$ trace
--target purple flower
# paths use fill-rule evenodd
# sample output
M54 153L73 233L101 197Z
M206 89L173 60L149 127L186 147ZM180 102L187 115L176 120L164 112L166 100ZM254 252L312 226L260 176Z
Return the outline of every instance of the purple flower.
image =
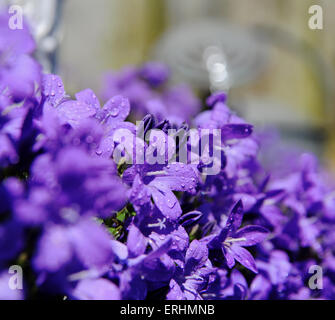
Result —
M169 70L167 66L159 62L155 62L153 61L145 64L140 68L139 73L140 77L141 77L145 80L153 87L157 87L166 82L169 76Z
M193 240L185 254L185 262L177 268L176 273L171 281L169 285L170 289L166 299L173 300L202 300L201 292L208 285L209 277L213 273L214 269L208 259L208 249L206 245L197 240Z
M36 254L33 261L34 266L38 271L56 272L75 259L78 259L85 268L101 268L108 264L113 255L111 240L106 230L91 219L81 220L81 221L74 225L67 226L52 224L47 225L43 234L39 241Z
M220 102L225 103L227 99L227 97L226 93L222 92L217 92L209 96L206 100L206 104L211 107L215 106L216 104L216 103Z
M116 279L120 282L119 287L122 294L122 299L144 299L150 287L159 285L161 286L172 277L175 269L175 266L172 259L167 255L172 243L172 237L167 237L160 245L156 246L148 253L139 254L142 250L138 251L137 249L130 251L129 248L134 246L136 239L131 237L130 242L127 246L117 241L113 241L113 248L117 258L109 275L111 279ZM139 241L143 244L144 237L140 235L136 229L133 229L133 232L140 236ZM135 251L138 253L134 255Z
M124 181L133 181L132 188L130 194L130 201L136 206L140 206L151 201L151 196L153 199L155 204L165 217L172 220L178 219L182 212L180 205L178 200L172 191L185 191L190 193L194 193L198 178L194 170L190 165L186 165L182 163L173 163L165 166L161 165L135 165L125 171L123 175Z
M238 229L241 225L243 217L243 209L242 203L240 200L233 208L228 218L225 226L217 236L211 236L210 242L207 244L212 248L221 248L229 268L232 268L235 264L235 259L244 266L257 274L257 269L253 256L243 247L253 246L265 240L268 236L268 232L264 227L253 225L249 225L242 228Z
M60 151L54 160L47 154L38 157L32 167L32 175L31 180L32 186L26 198L18 201L16 211L17 218L25 223L44 223L50 220L56 223L65 223L75 221L82 215L105 217L111 215L125 204L125 187L115 173L115 167L112 162L102 158L92 157L83 150L79 148L67 147Z
M227 280L229 281L223 282L223 286L219 292L220 296L225 299L230 300L242 300L246 299L248 292L248 285L246 280L242 273L235 269L231 272L229 279Z
M98 279L86 279L79 281L75 289L73 290L72 295L75 299L84 300L120 300L121 299L119 288L115 284L108 280L103 278Z
M35 88L35 83L39 84L40 80L40 74L41 70L40 66L30 55L35 48L35 43L31 35L30 35L28 26L24 22L23 29L11 30L8 23L10 16L6 13L2 13L0 16L0 32L1 36L0 41L0 90L0 94L3 98L7 96L11 97L12 101L17 102L21 101L26 97L33 95Z
M128 67L118 72L111 72L106 75L104 83L103 96L107 101L111 96L120 95L128 97L132 109L132 113L137 118L142 117L148 113L154 114L159 120L163 120L167 118L173 123L179 125L184 121L190 121L200 109L200 101L192 92L190 88L185 84L172 87L164 87L163 85L167 82L169 75L168 69L165 65L158 62L149 62L138 68L132 67ZM158 90L162 91L161 95Z

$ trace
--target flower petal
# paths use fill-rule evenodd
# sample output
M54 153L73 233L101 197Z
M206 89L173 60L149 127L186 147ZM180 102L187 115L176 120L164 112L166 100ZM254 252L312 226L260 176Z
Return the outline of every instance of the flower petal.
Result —
M88 89L83 90L75 94L75 96L77 100L93 107L97 109L100 109L100 103L97 97L93 91L94 90Z
M61 101L65 98L66 94L65 92L63 83L60 77L56 75L51 74L47 74L43 76L42 81L42 94L45 98L47 103L53 107L55 107L60 104Z
M126 119L130 112L130 104L128 99L122 96L118 95L113 97L109 100L106 103L98 114L98 119L102 121L104 121L113 127L115 124Z
M246 239L237 243L241 246L252 246L265 240L269 234L268 230L260 226L253 225L249 225L243 228L242 228L236 232L234 238L244 238Z
M224 103L227 99L227 94L224 92L218 92L209 96L206 100L206 104L211 107L213 107L216 103L220 102Z
M256 265L253 257L250 253L250 252L236 244L233 244L228 250L234 258L235 259L244 266L248 269L254 272L254 273L258 273Z
M172 220L177 220L180 216L182 212L180 205L178 200L171 190L163 184L159 183L155 183L151 182L150 185L151 193L155 203L158 208L162 213L163 215Z
M193 169L190 165L186 165L182 163L173 163L164 168L164 170L167 174L164 176L155 177L155 181L159 182L167 186L172 190L179 191L184 191L194 193L198 182L198 177Z
M225 140L246 138L252 134L253 126L248 124L226 124L228 125L224 125L222 129L221 128L222 136Z
M58 111L59 118L65 123L67 123L74 127L78 126L82 120L86 119L95 115L96 114L96 110L94 107L90 106L85 103L78 101L68 100L70 101L66 101L59 105L57 109Z
M71 259L72 255L72 250L68 235L67 228L60 226L56 225L54 226L50 226L44 233L40 239L38 247L37 255L35 257L33 262L36 269L41 270L52 272L58 271L62 267Z
M196 222L203 216L202 212L198 211L191 211L181 216L179 220L179 223L184 227L191 225Z
M185 300L185 296L181 288L177 282L173 279L172 279L169 286L170 288L169 292L167 295L167 300Z
M99 279L85 279L80 281L77 285L72 294L76 298L82 300L120 300L121 296L119 288L113 283L106 279L103 278Z
M72 227L70 232L71 242L72 242L76 253L81 262L87 267L99 267L109 262L113 254L110 236L102 226L98 225L95 221L87 219L88 220L83 220L73 227Z
M234 206L228 218L225 226L222 230L219 236L219 241L224 241L228 235L234 233L240 226L242 222L244 212L243 211L243 205L241 200L239 200Z
M147 240L141 232L135 225L131 225L129 231L127 240L127 244L128 250L131 256L138 256L144 253L146 249L147 244Z
M203 266L204 265L208 258L208 249L206 245L197 240L193 240L191 243L189 248L186 253L185 260L185 275L189 275L197 269Z

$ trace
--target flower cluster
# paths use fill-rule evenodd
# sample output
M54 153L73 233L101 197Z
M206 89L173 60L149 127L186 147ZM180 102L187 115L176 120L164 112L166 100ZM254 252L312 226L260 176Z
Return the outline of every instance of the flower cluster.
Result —
M272 164L268 168L258 160L260 141L252 132L252 127L227 108L225 93L217 93L208 98L202 112L200 102L187 87L179 86L171 89L167 83L169 73L164 65L154 62L107 76L104 96L107 102L102 105L92 90L86 89L72 97L66 94L62 81L58 75L43 74L39 65L30 55L35 46L26 26L21 30L8 30L6 15L0 18L0 299L169 299L335 299L335 191L328 174L320 170L314 156L307 154L287 160L283 154L276 155L277 160L285 161L284 169ZM154 129L159 130L168 138L168 130L173 128L179 133L173 159L166 156L158 163L129 164L125 147L116 163L111 157L122 141L115 140L114 133L125 128L145 151L157 158L165 145L142 139L142 134ZM197 130L208 129L209 149L218 150L220 157L211 156L209 162L202 159L197 163L180 161L182 146L191 154L195 147L188 134L191 127ZM323 290L312 290L309 286L309 267L317 264L323 269ZM23 270L23 290L14 290L8 285L11 277L8 267L19 264ZM218 161L221 169L214 175L206 175L206 169ZM137 116L144 118L136 124L126 120ZM214 136L213 129L220 131L220 144ZM207 147L199 142L199 150Z
M109 72L105 75L105 79L102 92L102 98L106 100L115 95L122 95L128 98L132 108L133 115L133 119L137 120L149 113L155 116L158 121L169 119L171 125L176 125L180 126L184 121L189 121L199 113L201 109L201 102L194 95L190 87L185 84L173 85L175 86L168 85L169 76L170 72L167 66L158 62L148 62L139 68L133 67L127 67L118 72Z

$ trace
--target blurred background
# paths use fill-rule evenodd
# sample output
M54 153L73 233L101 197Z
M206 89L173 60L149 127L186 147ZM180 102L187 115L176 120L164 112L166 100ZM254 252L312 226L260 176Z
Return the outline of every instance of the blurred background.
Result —
M327 164L335 169L335 79L335 0L120 0L36 0L20 2L31 5L30 15L35 17L36 26L44 26L36 29L41 58L45 60L47 67L61 74L70 93L89 87L100 92L103 74L110 69L119 69L130 64L136 65L148 60L158 60L168 63L173 73L173 82L187 82L201 98L218 89L229 90L229 105L245 118L260 128L277 126L284 141L295 144L317 153ZM318 4L323 8L323 30L311 30L308 26L310 6Z

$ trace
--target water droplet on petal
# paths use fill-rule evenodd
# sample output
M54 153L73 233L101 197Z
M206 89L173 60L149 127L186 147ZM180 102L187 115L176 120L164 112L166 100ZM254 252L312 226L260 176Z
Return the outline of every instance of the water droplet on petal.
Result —
M119 112L118 108L113 108L110 113L110 114L112 117L116 117L119 113Z
M168 201L167 199L167 204L169 208L173 208L175 204L176 201L172 201L169 199Z

